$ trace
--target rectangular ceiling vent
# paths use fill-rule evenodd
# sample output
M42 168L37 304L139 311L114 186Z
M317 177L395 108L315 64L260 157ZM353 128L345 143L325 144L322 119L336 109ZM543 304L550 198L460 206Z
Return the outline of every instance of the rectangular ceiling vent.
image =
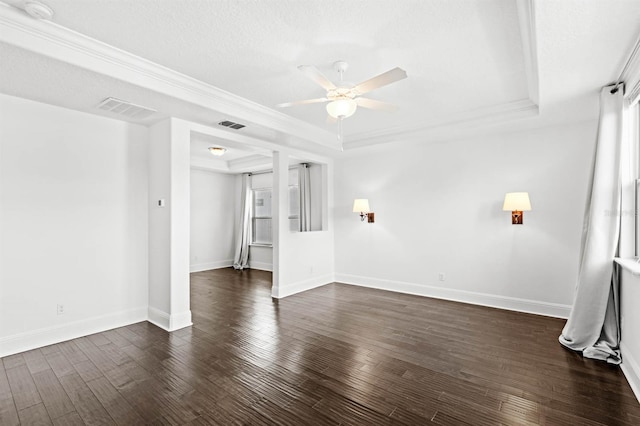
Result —
M112 112L113 113L136 119L143 119L148 117L158 111L156 110L138 105L125 101L110 97L102 101L97 107L99 109Z
M229 121L222 121L218 123L218 124L222 126L231 128L237 130L238 130L243 128L247 126L237 123L236 123Z

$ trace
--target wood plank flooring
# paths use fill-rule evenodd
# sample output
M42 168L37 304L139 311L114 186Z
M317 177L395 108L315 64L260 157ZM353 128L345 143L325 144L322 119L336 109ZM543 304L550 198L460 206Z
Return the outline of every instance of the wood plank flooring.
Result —
M220 425L241 424L260 425L383 425L392 424L497 425L640 425L640 406L618 367L583 359L580 355L563 349L556 340L565 321L561 320L338 284L332 284L278 301L270 299L270 272L224 269L191 274L193 326L170 334L145 322L2 358L0 365L0 425L39 424L70 425L97 424Z

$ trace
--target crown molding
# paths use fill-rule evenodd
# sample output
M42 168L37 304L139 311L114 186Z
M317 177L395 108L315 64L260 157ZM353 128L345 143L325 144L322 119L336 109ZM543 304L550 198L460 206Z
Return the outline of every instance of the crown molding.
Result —
M296 139L281 136L278 143L264 140L237 132L224 130L220 128L208 126L183 120L187 124L190 132L198 133L223 140L225 144L231 141L230 147L234 145L239 146L251 146L256 153L269 157L272 151L286 152L290 156L307 161L322 163L332 163L332 158L309 149L307 144L303 145Z
M240 158L228 161L228 166L230 171L236 173L241 173L253 171L273 167L273 160L271 156L267 157L260 155L253 155L249 156Z
M344 149L347 150L396 141L400 139L431 138L449 138L453 135L463 134L470 130L498 125L513 120L537 116L539 112L538 106L527 98L495 106L468 111L457 114L449 120L427 123L409 128L390 128L356 135L344 144Z
M274 166L271 158L260 155L251 155L251 156L229 161L212 161L197 157L190 157L190 168L196 170L229 174L236 174L250 172L254 172L258 170L270 169Z
M626 63L626 67L621 77L621 81L625 83L625 96L630 103L630 104L634 104L640 100L640 35L633 47L629 58Z
M522 48L529 98L534 104L539 105L539 73L537 49L537 39L535 15L535 0L517 0L517 8L521 37Z
M216 159L206 159L192 155L190 158L190 167L196 169L208 171L212 171L224 173L232 173L229 169L227 161Z
M69 29L49 21L35 20L16 8L0 1L0 41L64 62L98 73L107 75L126 82L198 105L262 126L290 135L301 140L301 145L310 145L315 144L338 150L339 146L333 133L213 86Z

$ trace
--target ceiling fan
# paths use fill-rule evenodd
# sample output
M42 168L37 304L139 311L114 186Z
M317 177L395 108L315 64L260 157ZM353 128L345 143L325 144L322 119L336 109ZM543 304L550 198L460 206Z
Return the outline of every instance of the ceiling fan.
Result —
M333 64L333 68L341 75L339 84L334 84L313 65L302 65L297 68L327 91L326 97L278 104L277 107L289 107L308 104L328 102L326 108L330 117L337 119L341 122L345 118L349 117L354 114L358 106L370 109L386 111L396 111L398 107L392 104L368 98L361 97L361 95L403 79L407 77L406 71L397 67L370 79L355 85L343 81L343 75L348 67L347 61L338 61Z

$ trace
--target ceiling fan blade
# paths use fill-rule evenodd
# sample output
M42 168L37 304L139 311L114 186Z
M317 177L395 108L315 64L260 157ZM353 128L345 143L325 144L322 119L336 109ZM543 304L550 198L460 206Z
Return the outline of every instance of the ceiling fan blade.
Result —
M365 94L365 93L403 79L407 77L407 73L402 69L397 67L370 79L363 82L355 86L354 90L361 94Z
M390 112L394 112L398 110L398 108L396 105L376 100L368 98L357 97L355 100L360 107L376 110L386 111Z
M325 76L314 66L310 65L301 65L297 67L301 71L308 77L326 90L328 91L336 88L336 86Z
M312 99L297 101L278 104L275 106L282 108L308 104L327 102L329 100L326 98L315 98L317 99Z

